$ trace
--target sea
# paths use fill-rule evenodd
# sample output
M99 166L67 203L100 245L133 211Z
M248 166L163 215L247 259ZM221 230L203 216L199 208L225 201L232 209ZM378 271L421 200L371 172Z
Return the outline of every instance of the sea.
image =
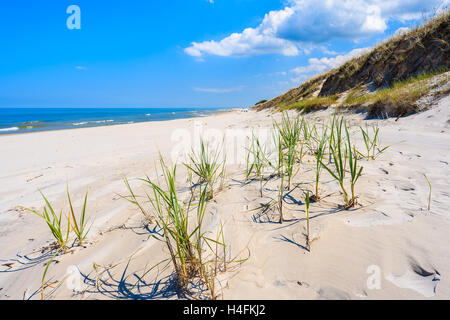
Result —
M13 134L55 130L105 126L136 123L143 122L161 121L199 117L203 117L230 110L231 109L215 108L208 109L202 108L0 108L0 134Z

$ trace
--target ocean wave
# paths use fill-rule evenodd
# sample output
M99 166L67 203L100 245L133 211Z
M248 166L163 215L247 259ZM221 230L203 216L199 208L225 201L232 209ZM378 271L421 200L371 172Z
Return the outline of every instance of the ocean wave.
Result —
M6 128L0 129L0 132L14 131L19 130L19 127L9 127L11 128Z
M72 125L77 126L85 125L91 123L96 123L98 124L103 123L107 123L114 122L114 120L101 120L97 121L87 121L75 123L72 123Z
M191 113L190 111L191 115L201 117L207 116L208 114L207 112L197 111L191 111Z
M152 116L151 115L150 113L148 113L144 115L148 116Z

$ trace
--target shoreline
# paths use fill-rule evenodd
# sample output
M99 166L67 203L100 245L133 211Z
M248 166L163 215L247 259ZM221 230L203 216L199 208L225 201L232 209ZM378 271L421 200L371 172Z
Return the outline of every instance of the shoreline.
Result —
M124 125L128 125L144 123L152 123L170 121L188 119L201 118L208 117L225 113L237 111L241 110L246 108L237 108L223 109L224 108L216 110L212 109L199 110L201 111L212 112L212 114L204 115L199 115L186 117L182 117L173 119L152 120L144 121L138 121L130 123L110 123L111 120L107 120L99 121L92 120L91 122L96 122L100 125L87 126L86 127L73 125L73 127L62 128L43 130L39 130L28 132L19 132L22 130L26 131L26 129L11 130L11 132L6 131L0 132L0 137L7 136L29 134L48 132L59 131L67 131L79 129L90 129L100 127L107 127ZM77 108L72 108L75 110Z

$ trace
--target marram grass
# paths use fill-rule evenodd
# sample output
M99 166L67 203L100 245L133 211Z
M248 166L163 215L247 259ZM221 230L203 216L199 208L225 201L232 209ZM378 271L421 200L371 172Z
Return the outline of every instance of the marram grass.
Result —
M63 211L61 210L58 216L51 204L41 191L40 192L45 202L45 205L42 212L40 212L26 208L24 209L31 212L42 218L45 222L50 230L55 240L55 246L64 252L67 252L67 247L69 239L70 229L70 215L67 215L67 219L66 230L64 230L63 223Z
M379 129L378 125L372 125L373 134L371 137L368 126L366 123L365 130L361 125L360 128L362 135L365 148L365 153L357 151L360 156L367 159L367 161L374 160L386 150L391 146L389 146L380 149L378 144L379 142Z
M324 159L327 143L328 138L327 133L328 127L324 126L320 140L314 154L315 162L315 194L311 197L314 201L318 201L320 200L319 189L319 183L322 170L322 165L321 163ZM308 201L309 199L309 194L308 196Z
M203 229L203 224L210 190L205 186L200 188L198 200L194 203L192 197L186 205L180 199L176 187L176 166L168 167L160 155L160 167L162 172L163 182L148 179L142 179L150 189L152 196L146 195L155 215L155 222L163 234L162 239L154 236L155 239L163 241L168 249L171 262L176 275L178 288L181 292L186 293L191 280L198 277L208 289L213 300L216 296L215 285L215 278L219 268L219 256L218 252L220 248L225 253L225 248L223 228L220 229L217 239L208 238L208 232ZM190 216L191 211L195 211L195 221ZM204 246L208 247L213 253L207 254ZM222 260L226 262L225 255Z
M189 163L184 164L191 173L198 177L198 184L206 183L209 188L209 199L214 198L214 188L216 183L225 173L225 159L221 159L220 145L212 149L202 138L200 141L200 146L199 150L192 149L189 155Z
M323 161L320 161L322 165L339 184L344 197L346 208L352 208L356 203L355 186L357 181L361 175L363 167L358 167L358 158L355 147L351 145L350 137L347 125L343 117L337 122L333 121L333 126L332 128L334 140L330 145L330 151L332 158L334 167L334 171L330 165L326 165ZM347 162L347 158L351 177L350 176L351 193L351 197L350 199L349 194L345 186L345 177ZM343 128L345 129L346 141L343 140L342 133ZM343 149L343 145L345 145L345 150Z
M80 245L82 245L90 230L90 227L88 227L89 219L86 214L88 193L86 192L82 209L78 219L77 219L69 192L68 185L66 191L69 207L69 212L66 216L63 212L61 208L59 215L58 215L50 202L40 190L40 193L44 200L45 204L42 212L25 208L24 209L35 214L43 219L52 233L56 247L64 253L67 252L68 243L71 237L71 230L72 230ZM63 223L66 218L67 220L66 226L64 230Z
M297 146L300 141L300 138L302 130L303 121L299 117L291 118L287 112L283 112L281 124L274 123L282 140L282 157L284 161L285 170L284 170L288 177L287 185L287 189L290 190L292 180L296 173L294 169L295 162L297 158L298 154L302 155L302 151L298 152L297 150Z
M78 239L79 245L83 245L83 242L90 230L90 226L88 229L88 225L89 219L86 215L86 209L87 203L88 193L86 192L83 205L78 221L77 220L73 207L69 192L68 185L67 187L67 194L70 210L70 214L72 218L72 229Z
M253 174L259 181L260 187L260 196L263 197L263 188L264 172L266 167L270 165L268 158L267 152L266 145L261 142L258 137L257 138L253 132L250 142L250 146L247 150L246 165L246 169L245 174L248 181Z

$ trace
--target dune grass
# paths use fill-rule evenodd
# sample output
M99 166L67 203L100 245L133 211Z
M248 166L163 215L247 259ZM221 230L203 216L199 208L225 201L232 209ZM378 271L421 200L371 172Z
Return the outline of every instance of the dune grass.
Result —
M26 208L24 209L35 214L44 220L51 232L55 241L55 246L63 252L67 252L67 249L69 238L71 226L70 219L70 215L67 215L66 231L64 230L63 221L63 212L62 208L58 216L51 204L41 191L39 192L44 200L45 204L42 212L40 212Z
M280 111L290 110L294 109L302 113L308 113L319 110L324 109L336 103L338 96L336 95L329 96L313 97L306 98L294 103L280 107Z
M338 123L333 120L331 131L333 140L330 139L329 147L330 151L330 156L332 157L334 166L334 171L329 166L325 165L323 161L320 161L321 165L332 175L332 177L338 181L340 186L343 193L346 204L349 204L348 195L347 191L344 186L345 170L345 164L346 158L343 152L342 147L342 127L344 119L342 116L340 123L339 121Z
M129 180L125 177L123 178L124 184L125 184L128 191L129 195L125 196L120 194L117 194L117 195L138 207L138 208L145 217L146 219L149 223L153 223L154 222L154 218L145 210L143 206L138 200L138 198L131 187L129 183Z
M280 181L280 186L278 192L278 210L280 215L279 219L279 223L282 224L283 224L284 220L283 213L283 200L285 187L285 183L284 164L281 168Z
M358 157L356 153L356 149L354 145L353 147L353 151L347 126L345 124L345 128L347 140L347 148L349 167L351 175L350 177L351 193L351 202L347 203L347 207L353 207L356 203L355 185L362 173L363 167L358 167Z
M336 122L333 120L334 124L332 130L333 131L334 143L330 143L330 152L333 159L334 171L330 165L326 165L323 161L319 161L322 165L339 184L344 197L346 208L352 208L356 203L355 186L357 181L361 175L363 167L358 167L358 159L355 148L351 143L348 128L343 116L340 121ZM344 185L347 160L348 160L350 173L351 199ZM344 128L346 136L346 140L344 143L342 129ZM345 150L344 152L343 145L345 145Z
M253 174L259 181L260 185L260 196L263 197L263 189L264 171L266 167L270 165L270 161L268 159L266 145L261 142L258 137L257 138L253 132L250 142L250 146L247 150L246 165L246 169L245 173L248 181Z
M210 292L212 298L216 297L214 283L214 279L218 270L218 248L222 247L225 253L225 244L217 239L213 239L207 236L208 232L203 229L203 225L207 204L208 197L210 192L206 186L200 188L198 200L194 204L192 198L184 205L180 198L176 188L176 166L168 167L161 155L160 157L160 166L162 173L163 181L154 182L148 178L142 179L151 190L153 196L147 195L148 200L153 209L156 223L163 233L162 239L154 236L155 239L160 240L164 242L169 252L171 262L175 271L178 287L181 292L187 293L189 284L192 279L197 278L201 279ZM208 255L205 254L205 250L203 244L212 249L212 245L216 246L216 251L213 259L209 259ZM191 220L189 214L193 209L196 213L196 219L191 227ZM218 234L224 239L222 228ZM211 264L214 264L215 268L211 268Z
M194 234L188 231L189 223L188 215L192 204L190 201L186 208L178 198L175 185L176 165L171 169L167 167L162 158L160 160L162 172L164 177L166 190L149 180L146 181L153 191L154 198L149 197L149 200L156 214L158 226L163 230L164 240L169 251L175 272L176 272L178 284L180 289L185 288L190 278L194 275L203 272L201 265L200 266L201 256L196 256L201 250L199 234ZM201 232L201 226L203 221L206 198L206 187L200 194L197 212L197 226L196 231Z
M58 215L50 202L40 190L40 192L45 204L42 212L26 208L22 208L35 214L44 220L51 232L55 241L55 247L65 253L66 253L68 248L68 243L71 237L71 229L76 237L80 246L82 246L84 240L87 236L90 230L88 226L90 220L87 216L87 201L88 193L86 192L82 209L79 218L77 219L72 203L71 197L69 193L69 189L67 184L66 192L69 206L69 212L67 215L63 214L63 210L61 208L59 215ZM64 230L63 218L68 220Z
M379 128L377 124L372 125L372 130L373 134L371 137L368 126L366 123L365 130L361 125L360 128L363 139L364 145L366 149L364 154L358 151L356 151L360 156L368 161L370 160L374 160L381 154L391 146L387 146L383 148L378 148L379 138Z
M316 202L320 200L319 187L319 183L322 170L322 166L323 167L321 163L324 159L328 138L327 133L328 127L324 126L322 131L322 135L319 141L317 148L314 153L315 163L315 193L311 197L312 200ZM308 196L308 201L309 199L309 194Z
M298 171L299 170L295 170L295 161L297 157L297 153L296 149L294 145L290 145L287 149L285 153L285 171L288 178L287 185L287 191L291 190L291 185L293 177L295 176Z
M41 279L41 300L45 300L45 289L49 287L54 288L53 285L57 282L49 282L45 280L47 274L50 266L56 256L67 253L69 248L69 241L72 237L71 235L73 231L79 246L83 246L83 243L89 232L92 225L88 226L90 218L87 215L87 206L88 192L86 192L80 214L77 220L69 191L69 188L67 184L66 191L69 207L69 211L67 215L63 214L63 210L61 209L58 215L55 211L54 207L41 191L40 192L45 204L42 212L22 207L25 210L37 215L44 220L52 234L55 241L53 245L49 248L56 249L55 252L51 258L47 263ZM62 223L67 219L65 226Z
M284 162L283 155L283 141L281 135L277 129L277 127L275 122L274 120L273 125L272 138L273 144L275 147L276 156L275 161L269 161L269 164L274 170L279 177L282 175L282 171Z
M184 164L188 170L198 177L198 184L202 184L205 183L209 188L208 199L214 199L214 187L219 178L225 174L225 159L221 160L220 146L216 146L215 148L211 148L202 138L200 141L200 149L196 150L192 149L189 155L189 163Z
M275 124L281 137L283 141L283 148L288 148L294 146L296 146L299 140L301 133L302 127L302 123L299 116L291 118L287 112L282 112L282 119L280 124L275 122Z
M41 281L41 300L45 300L45 289L48 287L52 287L53 289L53 285L54 283L46 281L45 279L48 272L50 266L55 257L60 253L60 250L57 250L50 260L47 263L42 276Z
M432 87L428 82L429 79L437 75L448 71L448 68L440 68L438 69L421 73L404 80L395 82L392 86L383 88L373 92L363 93L360 88L356 88L349 93L340 106L341 108L354 107L363 105L367 105L369 118L382 118L392 116L405 116L418 112L418 106L416 102L422 97L429 93Z
M78 222L73 208L73 207L69 192L69 189L67 185L67 196L69 204L70 210L70 214L72 218L72 229L76 236L78 240L80 246L82 246L83 242L90 230L90 226L88 229L89 218L86 215L86 210L88 193L86 192L83 205L80 216Z
M284 159L285 173L288 175L287 188L290 191L292 179L295 175L294 167L296 159L298 154L297 150L297 146L300 140L302 129L303 120L301 121L299 117L291 118L287 112L282 112L282 120L280 125L275 122L275 125L282 140L282 146L280 149L282 152L282 158Z

